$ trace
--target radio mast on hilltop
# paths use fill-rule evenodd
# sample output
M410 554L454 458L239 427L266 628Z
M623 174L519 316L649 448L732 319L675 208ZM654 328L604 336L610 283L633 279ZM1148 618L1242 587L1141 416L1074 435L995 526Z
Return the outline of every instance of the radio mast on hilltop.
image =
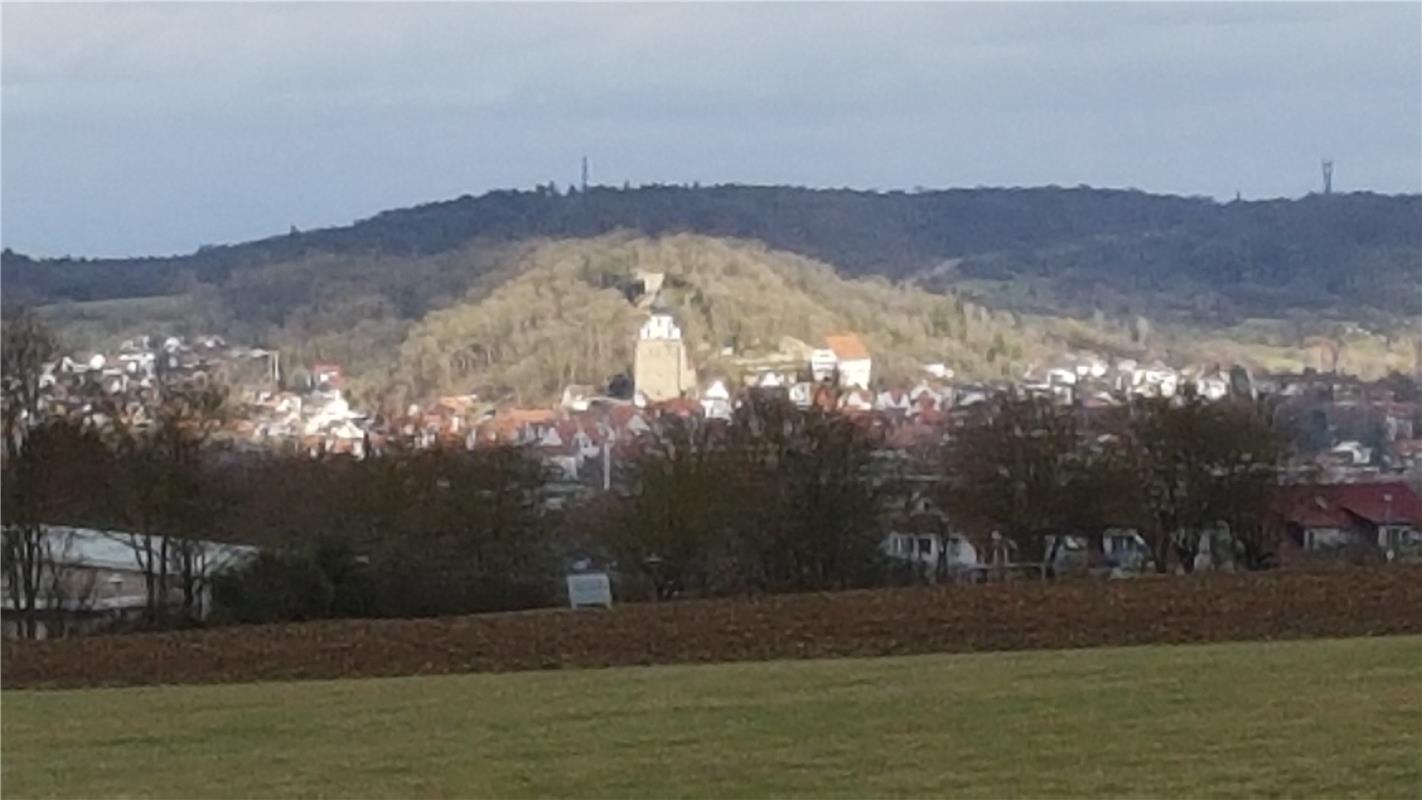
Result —
M1326 158L1322 160L1323 188L1323 193L1329 196L1332 192L1332 185L1333 169L1334 163L1332 159Z
M586 194L588 187L589 165L587 156L583 155L581 162L581 183L580 192Z

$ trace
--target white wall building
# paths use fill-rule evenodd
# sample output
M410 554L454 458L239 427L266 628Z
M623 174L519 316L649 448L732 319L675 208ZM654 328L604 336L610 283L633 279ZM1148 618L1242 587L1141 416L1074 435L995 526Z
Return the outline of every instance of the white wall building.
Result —
M147 604L147 590L138 554L150 547L155 554L166 550L163 536L141 537L127 532L44 525L41 546L47 573L41 582L46 588L35 598L40 638L58 635L57 625L71 631L89 630L110 621L141 615ZM221 570L238 565L256 555L256 548L203 540L185 541L183 552L192 554L191 562L199 575L197 614L203 619L211 612L210 585L207 579ZM0 606L4 613L3 629L6 636L16 636L20 622L13 596L0 575ZM172 606L181 601L181 583L173 578L165 601ZM178 544L167 542L170 560L177 559ZM169 576L180 574L179 564L170 563Z
M915 533L893 532L887 536L881 546L882 551L891 558L911 563L925 573L934 574L941 569L950 574L973 568L978 564L978 555L975 547L966 537L956 533L944 535L936 533Z
M824 380L823 369L833 361L830 371L838 375L838 386L844 389L854 388L869 389L872 373L872 358L866 345L857 335L850 333L829 335L825 337L825 347L812 352L811 365L817 381Z
M700 401L706 419L717 419L730 420L732 413L732 409L730 393L722 380L717 380L712 382L710 386L703 392Z

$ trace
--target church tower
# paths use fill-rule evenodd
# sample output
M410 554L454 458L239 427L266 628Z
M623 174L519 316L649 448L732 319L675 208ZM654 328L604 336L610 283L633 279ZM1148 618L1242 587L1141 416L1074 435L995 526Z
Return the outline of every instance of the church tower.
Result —
M682 332L672 316L659 310L652 314L639 331L635 354L634 374L635 388L652 403L677 398L695 388L695 374L690 362Z

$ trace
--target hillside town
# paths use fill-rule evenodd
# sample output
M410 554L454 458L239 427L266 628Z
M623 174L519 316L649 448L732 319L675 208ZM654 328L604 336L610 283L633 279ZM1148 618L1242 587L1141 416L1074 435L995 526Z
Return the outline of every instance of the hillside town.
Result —
M548 471L541 502L547 510L569 509L611 490L628 488L630 469L671 425L724 426L748 399L769 397L850 420L875 441L880 461L927 486L943 477L936 453L1004 396L1040 399L1075 413L1086 431L1109 437L1112 414L1142 399L1225 401L1235 397L1270 403L1277 418L1287 417L1300 441L1297 453L1281 474L1287 485L1276 504L1276 520L1290 531L1280 557L1367 543L1387 559L1422 556L1422 505L1414 488L1422 477L1422 433L1416 387L1404 381L1367 383L1339 374L1252 375L1238 365L1175 366L1082 352L1021 375L1017 382L983 383L959 379L950 363L924 363L913 383L889 384L876 375L872 348L854 331L840 331L811 344L785 336L775 354L740 357L727 347L718 363L735 365L735 370L698 371L677 319L651 303L637 336L631 380L615 378L606 386L568 385L555 405L523 408L473 394L439 397L392 415L375 414L350 402L342 364L303 364L301 385L286 378L278 352L229 344L217 336L130 339L110 353L73 353L45 366L39 381L42 414L144 429L167 382L231 387L233 395L214 442L233 452L300 454L317 459L362 459L394 450L516 446L537 457ZM911 492L883 540L884 554L938 578L981 578L995 565L1015 562L1005 539L966 536L934 503L930 492ZM1149 569L1149 550L1136 530L1109 531L1095 557L1073 536L1055 537L1051 549L1054 570L1102 566L1117 574ZM1227 548L1203 543L1196 568L1234 569Z
M0 14L0 717L0 799L13 798L1122 798L1422 798L1422 58L1422 0L1402 3L257 3L5 2Z
M1306 448L1296 471L1342 482L1418 473L1422 468L1422 407L1412 380L1367 383L1349 375L1325 373L1254 375L1242 367L1221 364L1174 366L1155 360L1146 363L1083 352L1027 372L1014 381L979 382L957 378L951 363L923 363L917 381L893 384L876 377L872 349L852 330L831 334L812 344L784 336L775 354L740 357L729 348L720 355L735 371L699 372L674 316L653 310L637 332L632 379L615 375L606 386L567 385L556 404L525 408L474 394L441 396L387 415L357 406L347 393L344 367L336 362L301 365L301 382L286 378L279 352L227 344L220 336L139 338L124 341L112 352L72 353L46 365L39 380L40 408L45 415L142 428L150 421L164 381L226 386L232 391L219 439L235 448L360 457L391 447L526 445L537 449L572 475L598 463L605 451L620 459L665 416L726 421L749 394L783 397L798 407L845 415L881 433L885 448L903 450L941 441L996 396L1042 398L1088 417L1145 398L1270 398L1295 424Z

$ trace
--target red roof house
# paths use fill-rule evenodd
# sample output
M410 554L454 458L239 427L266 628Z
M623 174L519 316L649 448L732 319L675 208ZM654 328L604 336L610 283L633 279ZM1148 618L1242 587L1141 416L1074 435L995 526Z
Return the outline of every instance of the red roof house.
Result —
M1276 515L1287 539L1305 551L1342 550L1410 551L1422 547L1422 500L1406 482L1386 482L1299 485L1287 487L1282 491L1275 505Z

